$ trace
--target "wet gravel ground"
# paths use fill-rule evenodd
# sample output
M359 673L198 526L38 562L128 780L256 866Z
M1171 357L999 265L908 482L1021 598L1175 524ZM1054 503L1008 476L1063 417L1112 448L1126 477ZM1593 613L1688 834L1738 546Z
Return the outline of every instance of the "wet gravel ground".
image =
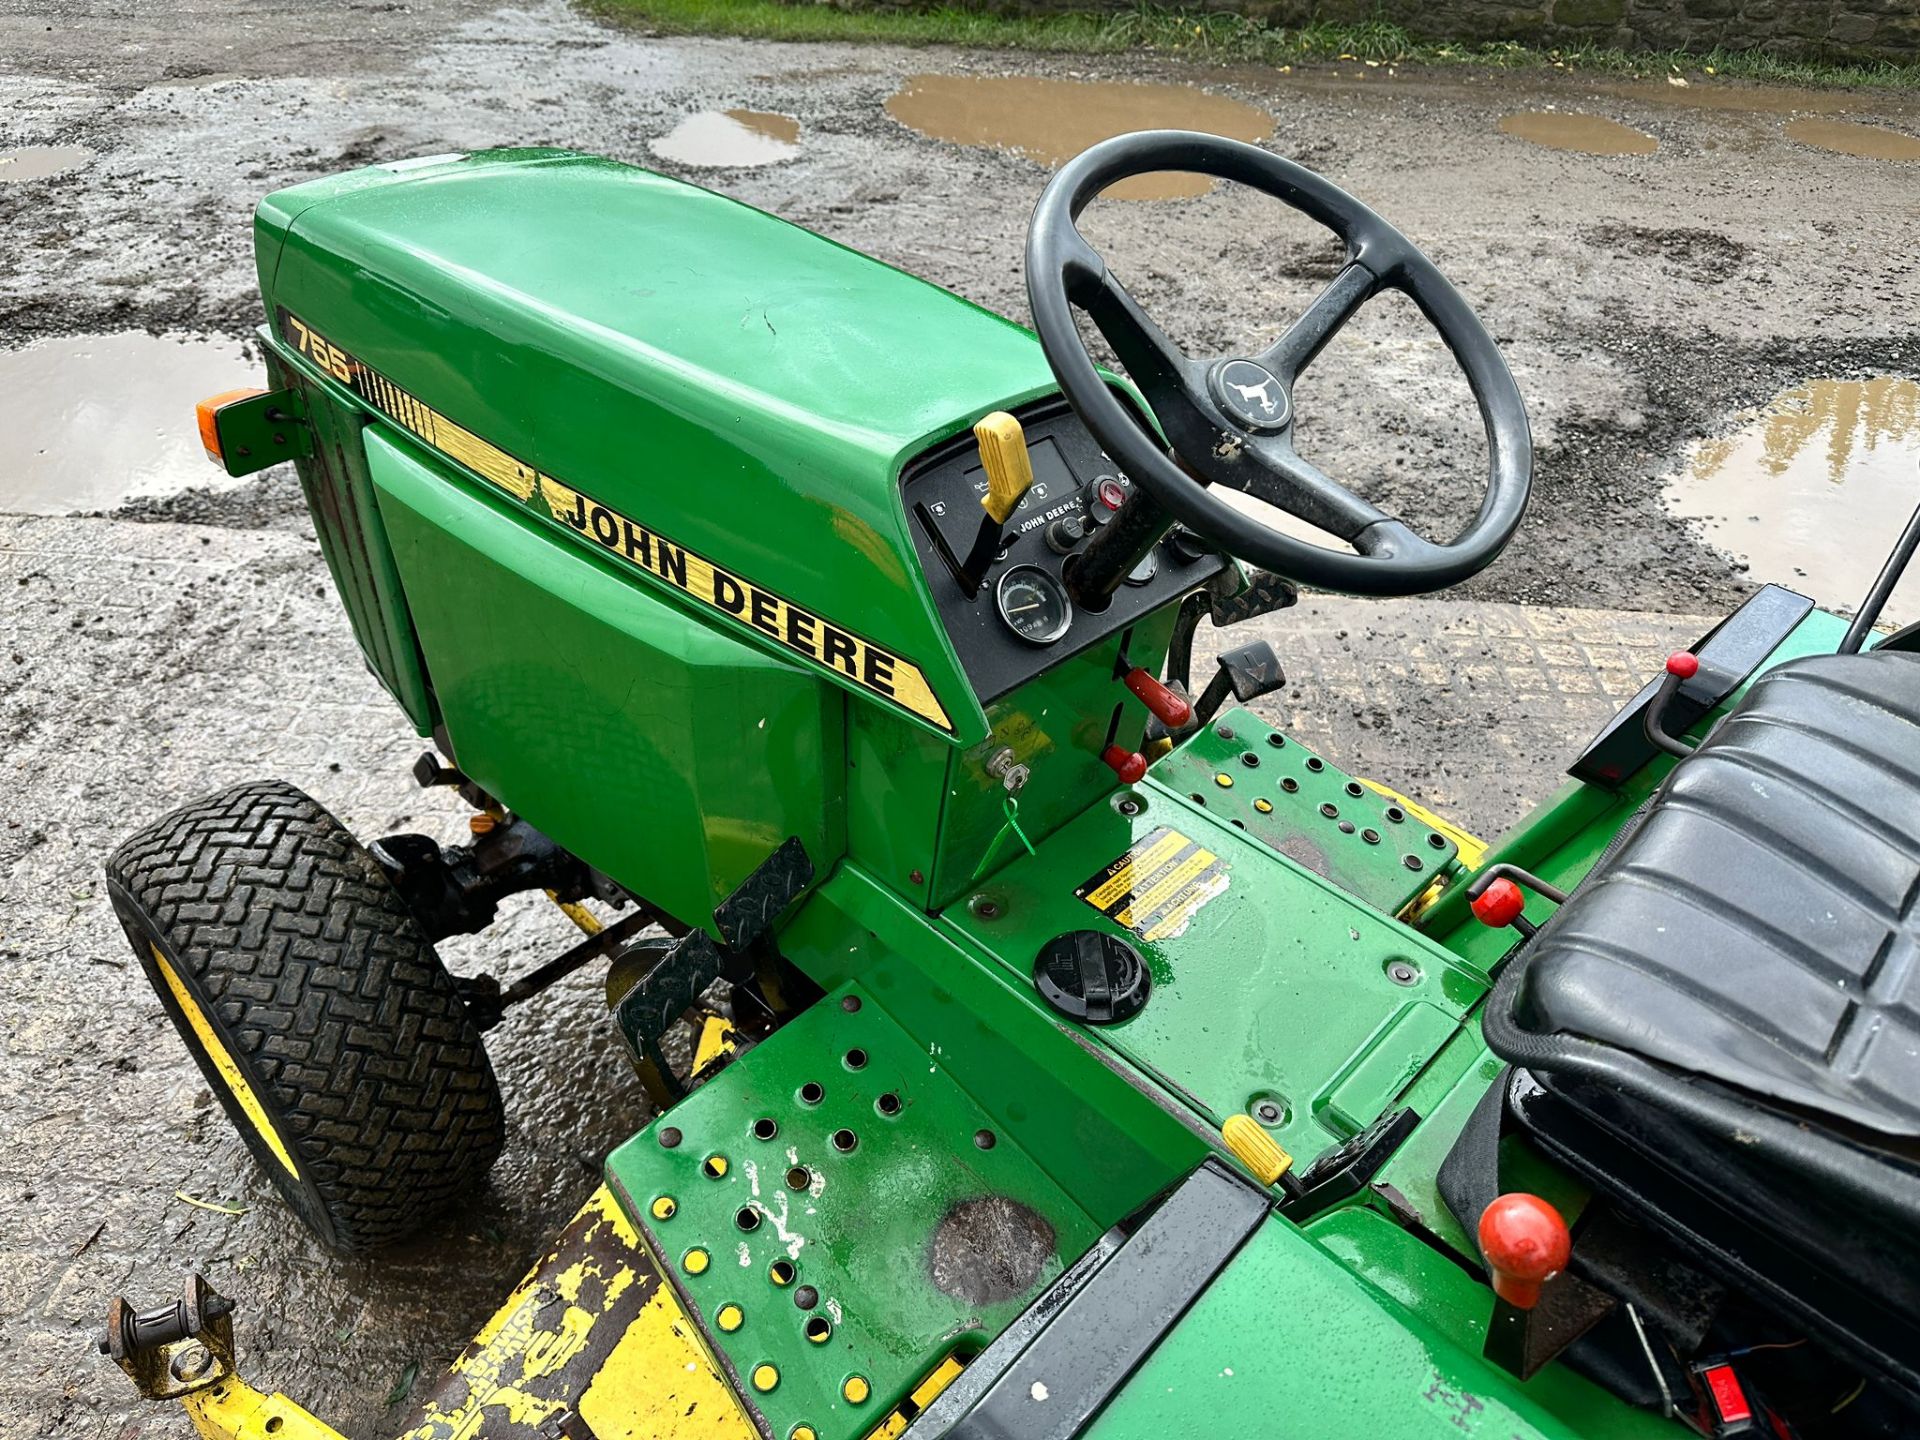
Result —
M1532 411L1541 459L1533 514L1508 557L1458 597L1385 608L1318 600L1270 630L1296 681L1269 709L1329 753L1494 829L1514 818L1661 651L1744 594L1746 578L1661 512L1657 485L1687 440L1806 376L1920 371L1912 227L1920 169L1826 154L1782 139L1779 114L1704 103L1719 95L1561 76L1193 70L1168 62L649 38L549 5L254 4L226 15L186 0L136 6L26 3L0 13L0 144L84 144L98 155L84 171L0 190L0 350L44 336L134 329L244 336L257 321L247 214L263 191L356 164L503 143L561 144L647 162L647 144L692 109L739 106L800 117L800 155L767 169L688 174L1023 318L1019 239L1045 172L1016 156L925 141L887 119L881 104L905 75L927 70L1193 81L1270 110L1277 149L1325 171L1402 225L1460 285L1506 348ZM196 793L264 773L308 787L365 836L421 827L451 838L459 814L408 787L404 769L419 746L354 653L288 476L238 490L142 502L113 517L0 521L0 1101L0 1437L185 1434L176 1413L139 1408L87 1342L113 1293L159 1299L194 1265L242 1300L242 1357L255 1383L289 1390L356 1436L392 1429L410 1367L427 1383L592 1185L600 1157L643 1113L584 977L507 1021L494 1047L513 1126L506 1160L474 1208L378 1263L340 1264L312 1247L253 1172L130 962L99 889L98 862L127 829ZM1303 444L1323 466L1444 532L1477 501L1477 425L1443 350L1406 306L1378 303L1323 356L1299 391ZM1326 245L1267 203L1223 191L1194 200L1100 206L1088 228L1139 296L1197 351L1242 347L1272 333L1331 277ZM1494 130L1505 112L1577 104L1658 137L1656 156L1604 160L1538 149ZM448 947L456 969L519 973L567 939L565 922L527 901L486 935ZM1834 101L1848 116L1920 128L1912 100L1849 96Z

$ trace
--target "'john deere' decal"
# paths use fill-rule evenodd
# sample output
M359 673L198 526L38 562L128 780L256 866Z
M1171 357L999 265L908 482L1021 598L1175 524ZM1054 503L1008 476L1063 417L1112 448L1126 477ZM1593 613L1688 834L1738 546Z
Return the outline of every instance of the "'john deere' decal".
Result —
M519 460L434 411L281 308L279 315L282 338L333 378L432 447L525 503L537 498L551 517L617 558L687 596L948 731L953 724L917 665L745 579Z
M1228 889L1227 865L1215 854L1179 832L1162 825L1134 843L1130 849L1076 889L1075 894L1113 921L1151 941L1174 938L1184 933L1198 909Z

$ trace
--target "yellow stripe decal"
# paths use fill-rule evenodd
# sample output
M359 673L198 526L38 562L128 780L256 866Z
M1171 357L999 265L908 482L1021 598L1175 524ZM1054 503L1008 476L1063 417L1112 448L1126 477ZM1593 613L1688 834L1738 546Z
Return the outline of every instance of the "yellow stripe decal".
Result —
M289 1174L298 1178L299 1171L236 1062L172 966L157 946L149 944L153 958L172 995L201 1045L254 1128Z
M703 557L511 455L448 419L364 364L283 308L279 311L281 337L338 382L431 447L524 503L542 502L546 513L607 553L695 601L951 734L955 727L917 664Z
M1179 832L1163 826L1154 829L1076 889L1075 894L1103 915L1151 942L1182 935L1199 909L1227 890L1230 881L1226 864L1218 855Z

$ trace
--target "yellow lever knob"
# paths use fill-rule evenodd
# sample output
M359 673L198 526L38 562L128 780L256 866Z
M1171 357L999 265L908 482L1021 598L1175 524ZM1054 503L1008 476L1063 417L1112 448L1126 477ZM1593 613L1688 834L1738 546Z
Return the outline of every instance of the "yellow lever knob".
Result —
M1015 417L1005 412L992 412L974 426L974 432L988 477L988 490L980 503L995 524L1004 525L1035 481L1022 427Z
M1243 1113L1230 1116L1222 1127L1222 1137L1228 1148L1263 1185L1272 1186L1292 1167L1293 1157L1274 1140L1271 1135L1248 1115Z

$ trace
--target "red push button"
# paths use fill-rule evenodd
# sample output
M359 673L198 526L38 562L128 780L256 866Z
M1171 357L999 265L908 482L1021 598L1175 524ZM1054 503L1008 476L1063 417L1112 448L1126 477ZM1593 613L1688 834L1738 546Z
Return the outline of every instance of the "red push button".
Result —
M1742 1423L1752 1419L1753 1412L1737 1374L1730 1364L1708 1366L1701 1374L1707 1386L1718 1424L1724 1426Z

